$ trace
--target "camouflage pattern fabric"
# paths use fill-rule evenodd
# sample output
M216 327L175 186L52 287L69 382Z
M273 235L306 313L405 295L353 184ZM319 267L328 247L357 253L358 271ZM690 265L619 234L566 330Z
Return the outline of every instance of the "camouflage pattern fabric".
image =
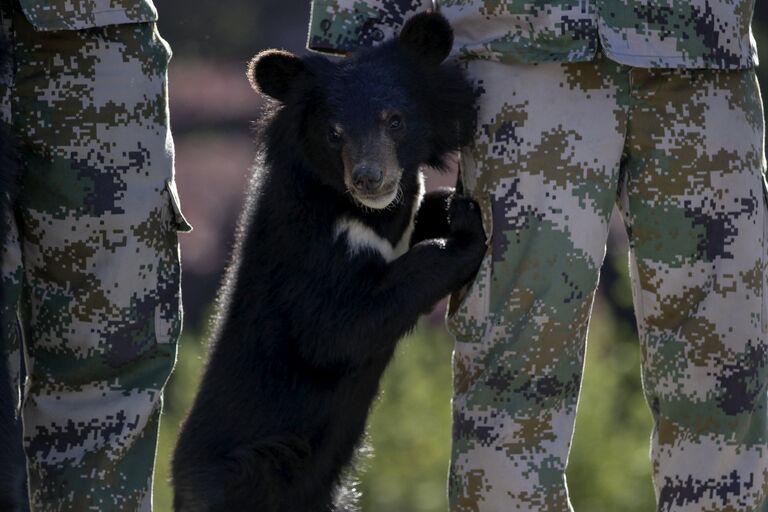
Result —
M757 65L757 52L750 26L755 0L554 0L542 2L523 0L433 0L399 0L313 0L308 47L319 51L346 53L362 46L369 46L388 38L398 31L406 19L415 13L435 7L450 20L455 32L453 56L462 60L491 60L505 63L564 62L588 61L593 59L600 43L611 60L637 67L741 69Z
M10 123L21 144L22 182L15 214L15 239L4 248L2 282L4 294L17 297L28 373L22 409L32 511L151 511L152 474L163 387L175 363L176 341L181 328L180 275L177 232L190 229L180 212L174 181L173 148L168 119L167 72L170 51L152 23L129 24L75 31L36 31L17 4L0 0L1 25L13 44L14 72L0 83L3 120ZM3 311L3 332L12 348L20 346L12 327L16 310Z
M156 8L151 0L20 0L21 6L27 18L37 30L65 30L80 29L130 23L149 22L157 21L158 17Z
M641 343L643 387L654 421L651 443L652 473L660 512L768 512L768 240L762 107L754 71L640 69L619 65L601 56L593 62L508 65L475 60L466 64L480 99L475 145L462 154L465 187L480 202L487 225L492 227L492 243L479 274L461 302L454 296L448 324L457 341L454 356L454 441L449 487L452 512L569 512L565 474L581 379L588 322L614 204L619 204L630 238L630 268Z

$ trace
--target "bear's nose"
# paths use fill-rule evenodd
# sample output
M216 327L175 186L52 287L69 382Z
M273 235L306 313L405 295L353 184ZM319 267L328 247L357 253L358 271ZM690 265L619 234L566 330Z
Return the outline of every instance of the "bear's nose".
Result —
M369 193L376 191L382 183L383 175L382 171L379 168L369 165L362 164L354 167L352 175L353 186L360 192Z

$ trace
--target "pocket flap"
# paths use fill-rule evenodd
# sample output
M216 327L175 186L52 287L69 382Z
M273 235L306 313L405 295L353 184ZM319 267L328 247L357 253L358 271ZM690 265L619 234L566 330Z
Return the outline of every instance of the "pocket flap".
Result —
M191 232L193 229L192 225L186 220L181 210L179 197L175 181L172 179L166 179L166 189L168 192L170 199L177 231L182 232Z
M158 14L152 0L94 0L87 2L74 2L76 7L71 0L20 0L21 7L28 21L39 31L76 30L98 27L131 23L154 22L158 20Z

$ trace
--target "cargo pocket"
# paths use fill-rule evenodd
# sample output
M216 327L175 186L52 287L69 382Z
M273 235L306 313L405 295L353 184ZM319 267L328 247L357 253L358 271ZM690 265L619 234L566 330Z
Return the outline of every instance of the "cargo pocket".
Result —
M177 232L190 232L192 228L181 212L179 198L175 183L172 179L167 179L163 194L166 198L163 220L163 231L160 235L160 240L157 245L159 253L158 264L158 283L157 287L158 301L155 311L155 330L157 342L161 344L175 343L181 332L182 321L181 288L181 271L179 247Z
M479 201L483 219L483 224L487 240L487 248L479 269L472 282L450 296L446 317L446 324L449 331L455 338L457 342L479 343L484 340L491 323L489 318L490 290L492 267L492 251L490 240L492 233L492 217L491 198L489 194L483 201Z

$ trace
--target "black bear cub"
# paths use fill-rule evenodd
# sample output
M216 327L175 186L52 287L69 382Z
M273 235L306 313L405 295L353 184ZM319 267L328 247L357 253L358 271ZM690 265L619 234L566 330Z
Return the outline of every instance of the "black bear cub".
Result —
M220 298L218 323L203 381L176 447L172 468L176 511L326 512L348 510L341 477L363 435L368 411L377 393L379 380L398 342L439 299L463 286L475 274L487 247L477 204L445 190L424 197L420 165L442 168L449 153L470 142L474 119L473 91L457 67L442 63L452 47L452 29L440 14L426 13L412 17L396 39L336 62L317 56L300 58L286 52L270 50L255 56L248 70L254 88L275 100L260 131L261 146L238 233L235 254Z

